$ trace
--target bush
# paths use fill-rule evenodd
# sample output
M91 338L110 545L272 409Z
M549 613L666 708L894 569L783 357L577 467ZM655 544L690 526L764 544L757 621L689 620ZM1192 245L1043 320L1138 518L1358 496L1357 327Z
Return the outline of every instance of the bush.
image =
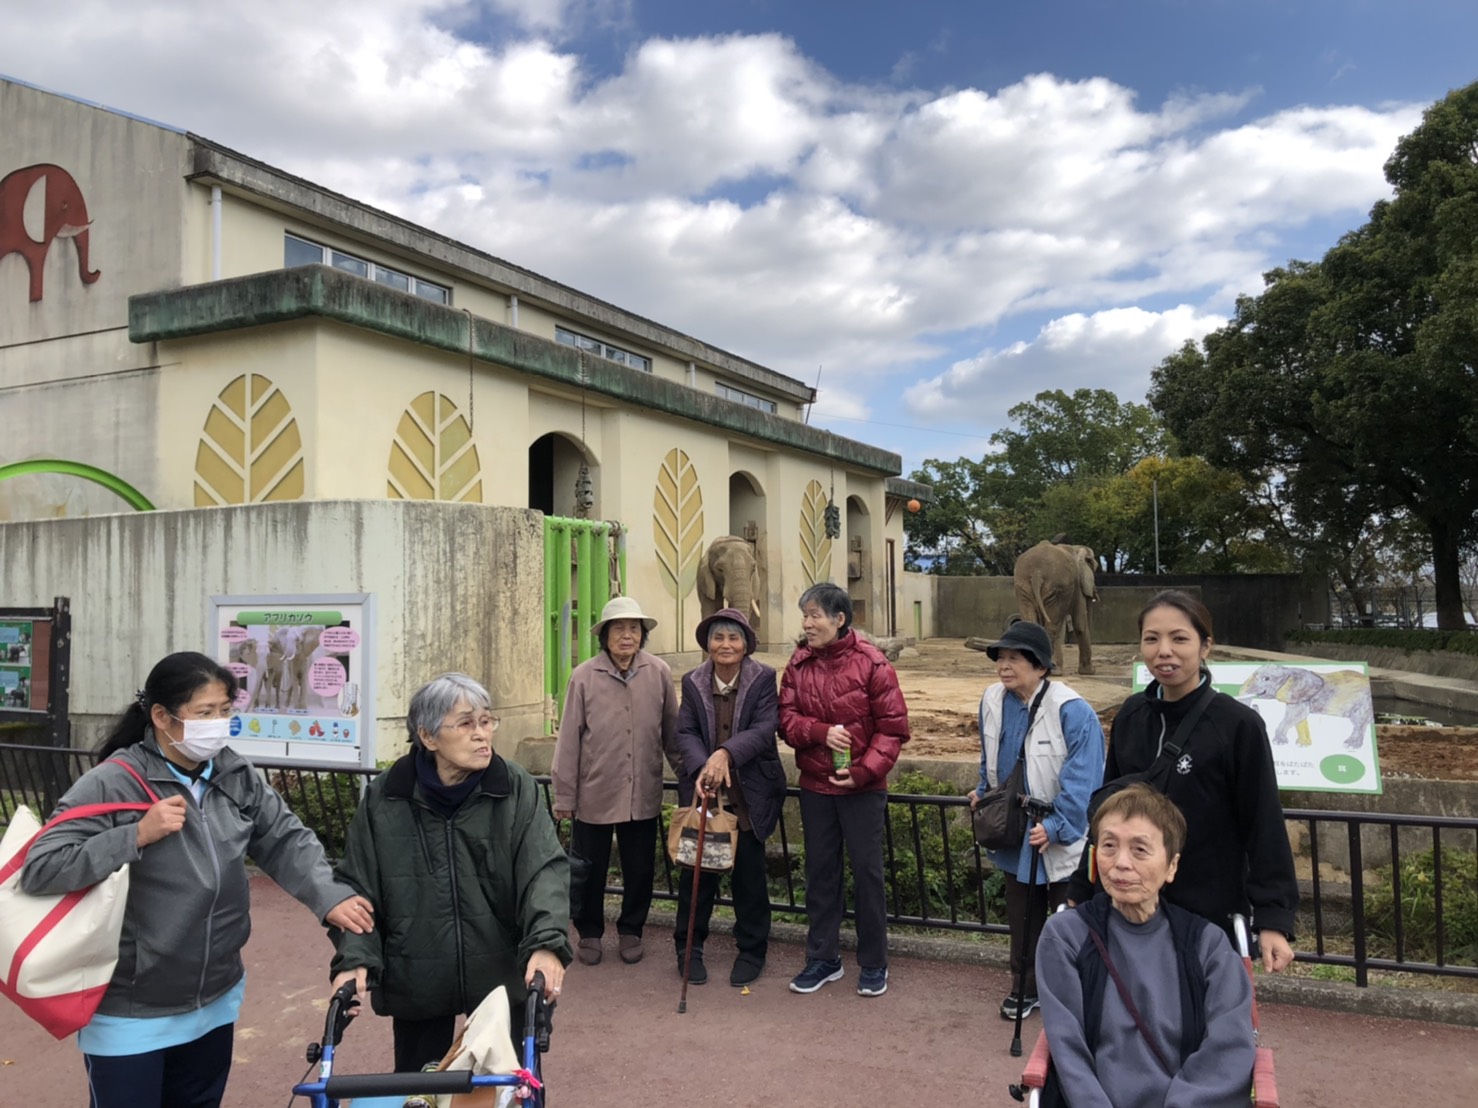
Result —
M1399 910L1404 942L1404 954L1407 959L1433 961L1436 956L1436 913L1434 851L1428 850L1402 857L1400 867L1400 904L1396 904L1392 865L1378 869L1382 884L1366 892L1366 922L1371 952L1386 957L1395 957L1396 918ZM1442 918L1444 933L1444 960L1448 963L1478 964L1478 852L1443 847L1441 855L1442 881Z
M1478 634L1459 631L1447 631L1423 629L1374 628L1357 628L1342 630L1298 630L1289 632L1285 637L1288 642L1307 644L1325 643L1344 644L1407 651L1445 651L1478 656Z
M282 795L297 817L318 836L329 859L334 862L343 856L349 824L358 806L363 778L358 774L328 772L308 772L276 769L267 771L268 784Z

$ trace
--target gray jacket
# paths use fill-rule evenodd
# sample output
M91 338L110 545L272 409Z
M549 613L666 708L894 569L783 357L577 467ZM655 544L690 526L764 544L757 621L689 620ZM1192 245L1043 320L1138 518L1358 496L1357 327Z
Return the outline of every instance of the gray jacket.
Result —
M250 934L247 855L289 893L310 908L320 920L354 890L335 882L320 843L245 759L228 749L218 754L200 805L171 772L152 735L112 757L132 766L161 798L185 794L189 809L183 830L139 850L134 826L144 813L128 812L65 822L41 835L31 850L21 875L21 889L30 894L58 894L90 886L131 862L130 883L117 967L98 1011L111 1016L154 1017L191 1011L218 998L238 983L244 971L240 953ZM58 811L89 803L147 802L139 783L122 767L104 762L80 778L61 799Z

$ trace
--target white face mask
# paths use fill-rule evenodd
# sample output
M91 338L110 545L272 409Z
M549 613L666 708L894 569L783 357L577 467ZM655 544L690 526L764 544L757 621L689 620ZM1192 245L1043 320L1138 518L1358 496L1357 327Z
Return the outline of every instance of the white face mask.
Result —
M199 762L209 761L227 745L230 738L230 718L207 720L179 720L183 728L183 738L174 740L177 748L188 757Z

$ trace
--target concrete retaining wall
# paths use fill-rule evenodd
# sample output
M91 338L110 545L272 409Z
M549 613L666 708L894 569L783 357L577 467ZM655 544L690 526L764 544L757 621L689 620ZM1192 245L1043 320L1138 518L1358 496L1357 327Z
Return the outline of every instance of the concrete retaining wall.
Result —
M1478 683L1478 656L1446 651L1407 651L1390 648L1380 648L1351 644L1322 642L1310 643L1290 643L1284 647L1285 652L1334 660L1366 661L1372 668L1388 668L1439 677L1453 678Z
M377 753L382 760L405 751L404 712L411 692L429 677L446 670L464 670L487 685L503 723L497 739L501 750L513 752L521 739L542 733L543 555L541 516L528 510L430 502L357 500L306 502L0 524L0 603L31 607L48 605L54 596L70 596L73 625L71 695L74 746L93 747L160 657L177 650L210 650L206 624L212 594L373 593L376 601Z

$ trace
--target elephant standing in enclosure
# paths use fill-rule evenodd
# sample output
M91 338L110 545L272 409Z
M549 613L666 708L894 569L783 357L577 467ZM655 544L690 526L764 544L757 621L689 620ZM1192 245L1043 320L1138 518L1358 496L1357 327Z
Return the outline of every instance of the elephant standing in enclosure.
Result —
M725 607L734 608L746 614L753 629L758 630L761 620L759 567L753 548L742 537L727 535L713 539L700 561L697 582L702 614L705 619Z
M1090 548L1042 541L1021 554L1015 563L1013 579L1018 608L1022 617L1046 627L1052 640L1054 662L1061 667L1063 660L1063 645L1067 621L1071 618L1078 642L1080 675L1094 674L1089 619L1089 604L1098 599L1095 580L1096 556Z

